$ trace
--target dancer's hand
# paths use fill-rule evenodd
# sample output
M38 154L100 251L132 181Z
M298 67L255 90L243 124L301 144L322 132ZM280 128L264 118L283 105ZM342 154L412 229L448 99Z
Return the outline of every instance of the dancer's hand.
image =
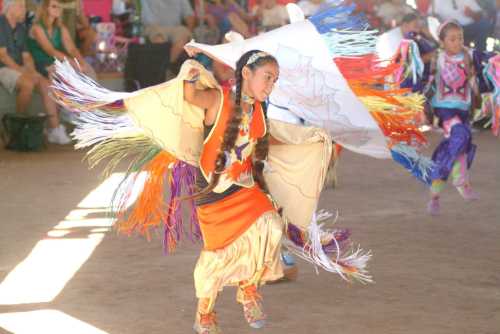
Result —
M196 68L191 68L189 72L188 73L187 79L185 81L189 82L190 83L194 83L199 79L200 75L200 70Z
M189 56L192 57L196 56L198 53L202 53L202 50L196 47L188 45L186 45L185 44L184 49Z

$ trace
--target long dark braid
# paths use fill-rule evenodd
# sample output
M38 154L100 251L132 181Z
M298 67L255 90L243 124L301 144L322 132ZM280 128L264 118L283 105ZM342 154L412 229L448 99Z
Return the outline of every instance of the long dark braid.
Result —
M208 186L203 189L193 196L196 198L203 196L211 192L217 185L221 175L225 169L226 165L226 156L225 152L231 152L235 145L239 132L239 128L243 117L243 111L241 106L243 78L242 71L244 66L248 66L252 70L259 66L271 61L276 62L275 58L271 56L263 57L249 65L247 65L248 59L255 53L259 52L259 50L252 50L245 53L238 61L236 65L235 76L236 81L234 99L234 110L229 121L226 128L221 146L215 162L215 168ZM259 154L257 160L264 160L259 157L266 157L268 148L267 145L258 150L263 152L265 148L265 155ZM263 139L267 142L267 134L266 137L257 141L256 152L262 144L259 145ZM257 178L263 179L262 173L263 165L261 161L262 166L260 168L260 173L257 171ZM258 185L262 184L257 180ZM265 182L261 183L265 186Z
M223 140L215 161L215 168L208 186L203 189L195 195L195 198L209 194L217 185L221 175L224 170L227 161L225 152L230 152L234 147L239 131L239 127L242 120L243 112L241 106L242 75L241 71L242 69L237 66L236 73L236 80L235 103L234 111L233 112L225 130Z
M265 136L259 139L256 144L254 153L253 176L255 181L259 186L265 193L269 193L269 190L263 174L263 171L265 166L265 162L267 159L269 151L269 129L267 115L267 110L263 105L263 110L265 118L266 128L267 130Z

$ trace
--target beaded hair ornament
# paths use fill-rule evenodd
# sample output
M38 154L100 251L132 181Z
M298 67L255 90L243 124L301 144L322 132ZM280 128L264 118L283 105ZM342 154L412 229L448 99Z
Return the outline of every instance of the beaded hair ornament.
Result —
M246 63L246 65L250 65L254 63L259 59L264 57L268 57L272 56L268 53L263 51L260 51L255 53L250 56Z

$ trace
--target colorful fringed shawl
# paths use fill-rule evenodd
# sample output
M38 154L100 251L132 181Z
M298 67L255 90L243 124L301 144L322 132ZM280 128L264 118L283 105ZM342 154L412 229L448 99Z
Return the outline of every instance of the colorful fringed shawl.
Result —
M298 21L270 32L246 40L238 39L230 43L215 46L192 42L188 43L203 50L216 59L234 68L236 61L246 50L259 49L274 54L280 65L280 77L270 97L271 106L289 111L312 125L327 130L334 141L349 150L379 158L392 158L409 170L423 182L430 184L429 171L433 163L415 151L426 142L414 121L423 108L423 97L406 89L400 89L398 84L387 79L401 70L401 63L379 60L375 54L377 31L370 30L362 16L353 15L354 6L342 6L339 1L331 1L331 7L303 21Z

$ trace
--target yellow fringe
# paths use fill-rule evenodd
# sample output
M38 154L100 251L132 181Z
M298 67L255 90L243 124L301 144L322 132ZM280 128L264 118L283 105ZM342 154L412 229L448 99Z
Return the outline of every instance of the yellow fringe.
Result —
M151 148L154 144L152 140L145 136L134 136L136 137L122 138L114 138L103 141L96 145L90 150L88 152L86 158L89 164L90 168L94 168L104 160L109 159L107 164L102 173L103 177L107 177L114 171L118 164L128 157L134 156L139 157L144 152ZM135 159L128 165L130 166L137 160Z

